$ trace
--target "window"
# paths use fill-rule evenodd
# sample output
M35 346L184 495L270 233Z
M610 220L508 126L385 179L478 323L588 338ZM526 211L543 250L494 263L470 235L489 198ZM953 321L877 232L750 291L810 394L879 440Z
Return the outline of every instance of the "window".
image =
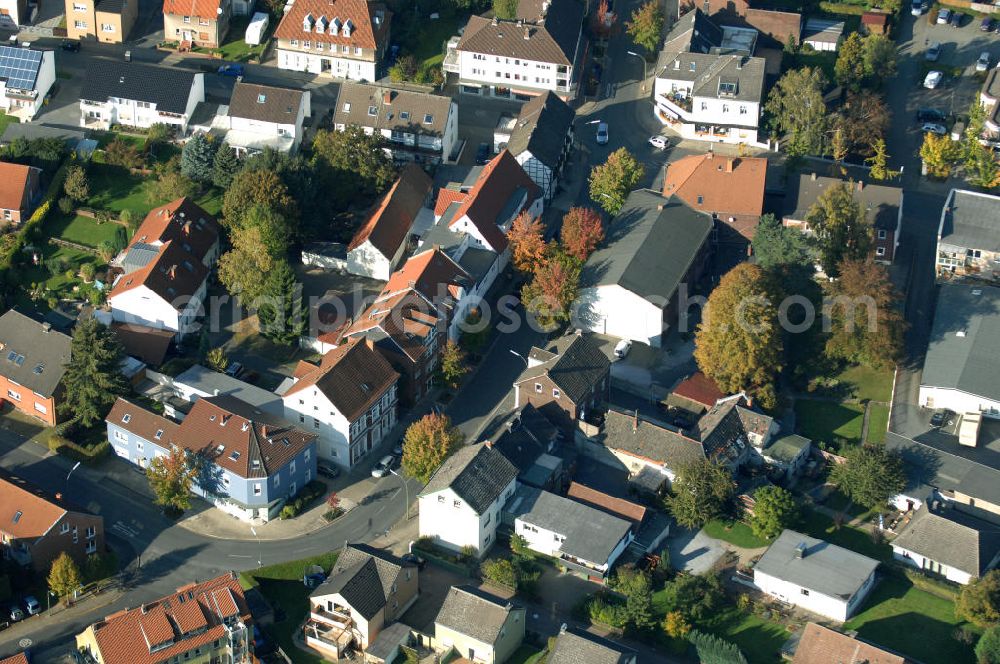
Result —
M296 471L296 462L297 461L293 460L290 463L290 473L295 473Z
M408 111L401 111L400 116L401 120L408 121L410 118L410 112Z
M87 526L85 531L85 535L87 539L93 539L96 535L96 530L94 526Z
M356 46L354 51L355 55L361 55L362 53L362 49L360 46Z
M222 480L223 486L227 487L228 488L229 487L231 482L230 478L228 474L224 474Z
M368 109L368 115L373 117L377 116L377 108L374 106L369 106Z
M253 494L256 496L260 496L262 493L262 487L261 483L254 483L253 488Z
M290 45L294 47L296 47L300 44L299 43L297 39L294 39L290 40Z
M349 113L351 109L351 103L346 101L343 105L342 110L345 113ZM298 404L303 405L304 401L300 399Z
M137 440L136 443L136 448L138 452L142 452L144 451L143 447L143 443L141 440Z
M154 437L157 441L161 439L164 432L162 429L158 429L155 434Z
M61 524L60 533L63 534L68 533L70 528L69 523L65 522Z
M87 10L87 6L83 4L78 3L74 3L73 6L74 11L82 12L86 12Z
M207 26L211 23L209 19L199 18L199 25L202 26Z
M311 456L311 450L307 448L304 452L304 460L308 462L310 460Z
M345 44L343 45L342 46L342 52L345 53L345 54L350 52L350 48L349 45Z
M535 392L539 394L543 392L543 388L542 384L538 383L535 383L534 386Z
M43 414L47 414L47 407L44 405L37 402L35 402L34 405L35 410Z
M127 442L128 438L126 434L119 430L115 430L114 435L115 439L121 442Z
M708 111L708 106L707 102L702 101L700 105L700 110L704 111Z
M319 429L320 427L320 422L317 418L313 418L313 425L314 429Z
M742 116L743 115L747 114L747 108L744 104L739 107L739 112Z
M560 398L561 393L559 389L553 388L552 392L552 396L557 399Z
M808 589L803 588L799 590L803 596L809 596L810 592Z
M484 541L485 544L489 544L491 542L492 536L491 534L487 534Z
M445 502L445 498L443 495L439 495L438 497L438 501L439 503L443 503Z
M300 423L304 423L305 422L305 418L304 415L301 414L300 413L299 418Z
M303 40L302 44L303 48L307 49L311 48L311 41L309 40Z
M7 393L8 397L17 401L21 401L21 396L19 393L9 389L8 388Z
M183 22L187 24L191 23L191 17L189 16L183 16Z
M486 516L485 520L483 523L484 526L489 524L491 520L491 516L493 516L489 513L488 513L484 516Z
M457 500L453 500L453 507L458 508L460 508L462 505L461 501L456 499Z
M423 120L424 124L432 124L433 122L433 115L431 114L425 114Z
M877 247L876 251L876 255L879 256L884 256L886 252L885 248L883 247Z
M273 479L273 484L275 488L279 487L280 485L280 474L276 474Z
M878 233L878 239L883 240L887 238L887 231L883 229L879 229L877 233Z

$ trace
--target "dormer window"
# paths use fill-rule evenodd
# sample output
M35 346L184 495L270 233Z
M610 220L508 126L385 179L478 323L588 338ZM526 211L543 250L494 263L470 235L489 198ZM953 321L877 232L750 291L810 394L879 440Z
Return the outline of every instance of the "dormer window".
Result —
M303 20L303 29L306 33L312 31L315 21L314 17L310 13L305 16Z
M326 30L328 25L328 21L325 16L321 16L316 23L315 30L316 33L324 33Z
M433 115L431 114L425 114L423 120L424 124L429 124L427 125L433 124Z
M350 19L343 25L343 35L348 38L350 38L353 30L353 25Z
M342 24L339 18L335 17L330 24L329 29L329 34L334 35L339 35Z

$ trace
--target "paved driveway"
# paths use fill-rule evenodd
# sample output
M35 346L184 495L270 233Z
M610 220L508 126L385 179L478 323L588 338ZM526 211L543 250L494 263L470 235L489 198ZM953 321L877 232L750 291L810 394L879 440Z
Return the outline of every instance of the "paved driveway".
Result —
M720 541L710 537L702 531L676 530L668 539L668 548L670 552L670 562L673 569L682 570L694 574L703 574L710 571L715 563L724 555L725 549Z

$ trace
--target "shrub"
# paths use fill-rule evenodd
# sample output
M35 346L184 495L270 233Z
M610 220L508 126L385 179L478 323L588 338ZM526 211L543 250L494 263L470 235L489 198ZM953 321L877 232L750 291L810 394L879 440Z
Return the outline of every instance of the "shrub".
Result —
M324 520L328 522L332 522L344 514L345 512L343 508L338 507L333 509L326 511L323 515Z
M326 489L326 485L321 482L313 480L308 483L285 504L280 513L280 518L284 519L293 518L309 507L314 501L325 493Z
M50 450L74 460L89 464L98 462L110 453L110 441L104 440L92 446L82 446L58 434L53 433L48 439L47 444Z
M58 199L58 207L61 213L69 215L72 211L74 206L73 200L69 196L64 196Z
M466 545L461 548L460 552L460 556L467 561L470 560L478 558L478 549L474 546L470 545Z
M610 595L598 594L593 597L586 605L587 616L592 622L620 629L624 627L627 622L627 614L625 605L619 600L617 600Z
M481 567L481 571L484 578L496 584L504 586L514 590L518 589L518 572L514 565L510 560L504 559L492 559L484 562Z

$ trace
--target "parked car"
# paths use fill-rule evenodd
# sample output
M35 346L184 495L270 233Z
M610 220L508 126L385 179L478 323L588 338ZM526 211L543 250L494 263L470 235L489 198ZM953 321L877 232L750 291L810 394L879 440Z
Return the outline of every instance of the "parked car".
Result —
M7 607L6 614L9 618L11 622L17 622L24 619L25 616L23 611L16 604L12 604Z
M948 116L944 111L933 108L922 108L917 113L917 122L935 122L940 123L946 121Z
M632 343L631 340L625 339L621 339L617 344L614 349L614 356L618 359L624 359L628 354L631 348Z
M417 566L418 570L423 570L426 563L425 559L424 559L417 554L411 552L402 555L401 558L404 561L413 564Z
M223 65L218 68L218 74L223 76L234 77L243 77L245 72L244 66L239 64L229 64L227 65Z
M80 49L80 45L79 41L65 39L61 41L60 46L62 50L69 52L78 52Z
M937 24L942 25L948 24L950 20L952 15L952 11L946 8L942 8L938 14L937 20Z
M923 82L923 87L929 89L936 89L943 79L943 72L934 69L927 74Z
M648 141L650 145L661 150L665 149L669 147L670 143L668 138L660 135L653 135Z
M596 142L600 145L604 145L608 143L609 137L609 128L607 122L599 122L598 124L596 136Z
M403 442L401 441L393 447L393 454L398 457L402 457L403 451Z
M36 615L41 612L41 608L40 604L37 599L33 596L29 595L24 598L23 603L26 609L28 615Z
M927 133L931 133L939 135L945 135L947 132L947 128L943 125L937 123L927 122L922 125L921 131Z
M225 370L225 374L233 378L237 378L243 373L244 369L243 365L239 362L234 361L229 364Z
M952 11L951 16L949 22L952 27L961 27L963 23L964 14L956 11Z
M984 72L988 70L990 63L990 53L984 50L979 56L976 63L976 68L975 66L977 72Z
M484 165L488 163L490 159L490 146L486 143L480 143L477 149L476 158L476 165Z
M374 478L381 478L385 476L389 473L394 461L394 457L391 455L386 455L374 466L371 472L371 476Z
M926 8L926 0L912 0L911 9L911 14L914 16L920 16Z
M986 32L992 32L995 28L996 23L993 18L986 16L981 22L980 26L980 30Z
M326 477L330 479L334 479L339 476L340 470L338 466L322 461L317 461L317 474Z
M925 60L934 62L938 60L940 56L941 50L941 44L938 42L932 42L927 48L925 52Z
M945 426L947 426L953 423L953 413L949 410L943 409L935 412L930 419L931 426L939 428Z

